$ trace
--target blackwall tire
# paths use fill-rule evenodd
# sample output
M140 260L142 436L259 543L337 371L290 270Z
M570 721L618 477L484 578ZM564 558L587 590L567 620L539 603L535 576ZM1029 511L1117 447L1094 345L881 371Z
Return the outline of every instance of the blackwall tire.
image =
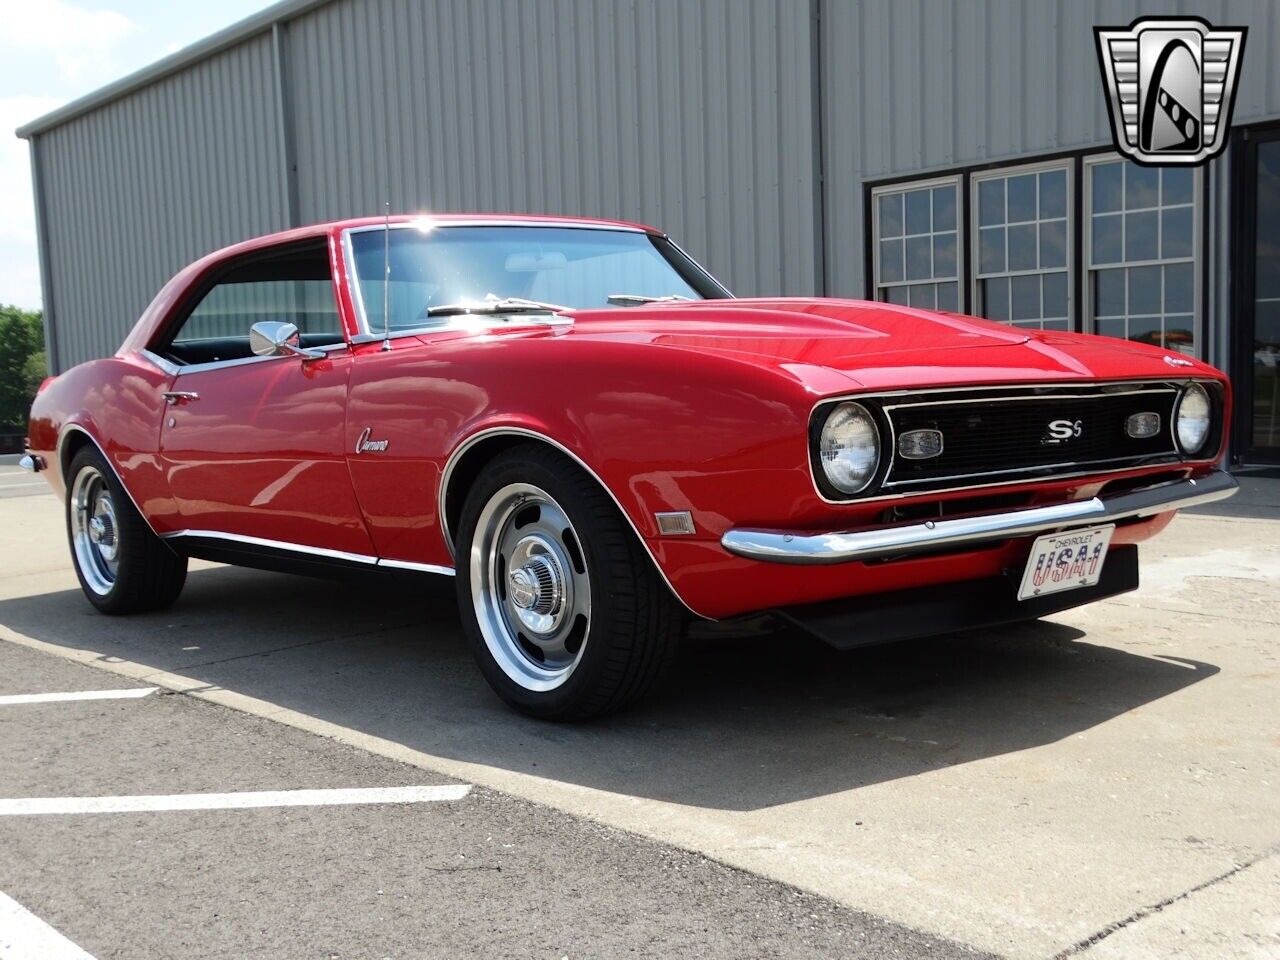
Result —
M153 533L97 448L87 445L74 454L66 474L65 518L69 544L76 573L87 599L102 613L123 614L159 609L170 605L183 589L187 568L187 558L176 555Z
M563 455L540 444L521 444L494 458L473 485L462 507L457 543L457 589L463 630L484 677L505 703L526 714L547 720L580 720L621 710L646 694L672 662L684 622L683 611L614 502L592 477Z

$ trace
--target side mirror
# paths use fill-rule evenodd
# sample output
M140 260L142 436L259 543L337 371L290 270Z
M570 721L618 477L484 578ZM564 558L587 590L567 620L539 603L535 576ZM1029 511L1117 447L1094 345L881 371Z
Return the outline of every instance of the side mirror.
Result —
M252 325L249 332L250 348L254 355L262 357L278 356L290 354L309 359L319 359L325 356L323 351L304 348L300 346L300 334L295 324L282 321L262 321Z

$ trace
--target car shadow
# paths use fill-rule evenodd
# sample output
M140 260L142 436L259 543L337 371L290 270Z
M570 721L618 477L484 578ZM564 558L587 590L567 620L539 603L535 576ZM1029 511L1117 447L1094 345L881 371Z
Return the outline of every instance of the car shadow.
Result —
M340 584L231 568L193 570L181 600L167 612L111 618L95 613L77 590L0 600L0 623L33 638L175 672L425 752L617 793L717 809L752 810L866 786L1059 741L1212 676L1219 668L1196 660L1145 657L1090 642L1076 629L1049 621L841 654L797 633L688 642L670 682L658 695L620 716L576 726L532 721L505 708L487 689L465 647L451 597L424 596L422 591Z

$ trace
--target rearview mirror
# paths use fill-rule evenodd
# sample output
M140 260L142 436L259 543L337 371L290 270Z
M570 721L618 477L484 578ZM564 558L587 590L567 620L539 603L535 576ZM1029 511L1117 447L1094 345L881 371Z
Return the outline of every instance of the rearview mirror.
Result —
M249 332L250 347L253 354L260 357L279 356L289 354L295 355L308 359L319 359L324 357L324 351L303 348L300 344L300 334L295 324L283 321L260 321L252 325Z

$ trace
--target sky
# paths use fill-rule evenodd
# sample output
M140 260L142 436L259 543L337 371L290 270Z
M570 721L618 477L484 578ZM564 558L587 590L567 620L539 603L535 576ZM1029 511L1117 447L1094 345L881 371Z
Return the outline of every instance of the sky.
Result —
M270 0L218 0L214 3L176 3L171 0L0 0L0 303L38 309L41 299L28 143L13 136L18 127L271 5Z

